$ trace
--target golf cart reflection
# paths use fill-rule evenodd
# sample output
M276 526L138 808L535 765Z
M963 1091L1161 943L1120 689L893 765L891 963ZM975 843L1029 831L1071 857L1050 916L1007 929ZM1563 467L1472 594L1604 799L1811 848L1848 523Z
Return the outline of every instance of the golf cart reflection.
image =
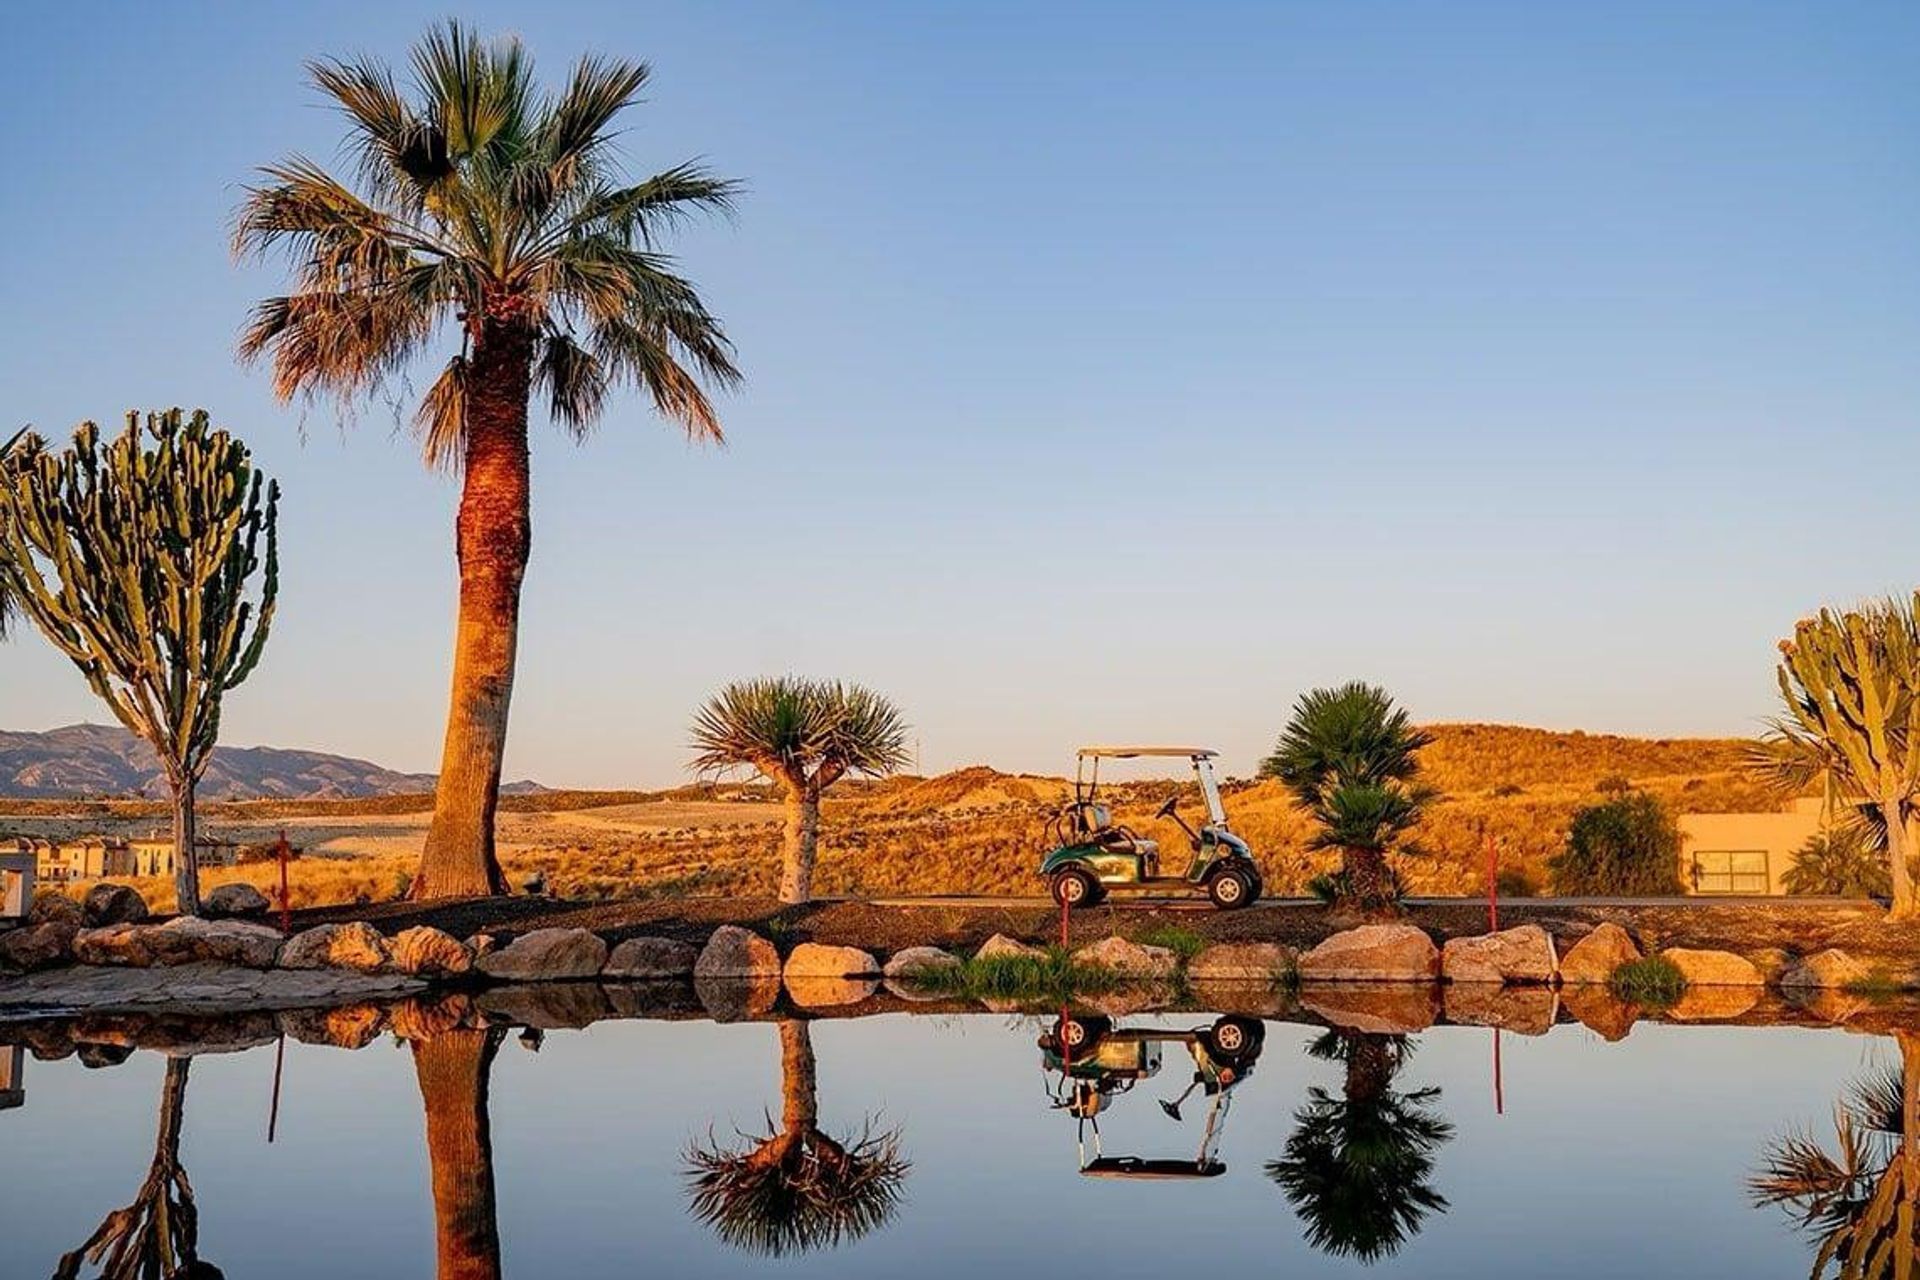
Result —
M1075 1117L1081 1174L1090 1177L1143 1180L1213 1178L1226 1171L1216 1152L1234 1089L1248 1077L1260 1053L1265 1027L1259 1020L1225 1015L1210 1025L1183 1030L1115 1027L1107 1017L1063 1015L1038 1039L1050 1106ZM1190 1158L1151 1158L1134 1155L1106 1156L1102 1150L1099 1117L1112 1101L1161 1071L1163 1045L1177 1042L1186 1049L1194 1065L1191 1081L1175 1098L1159 1101L1162 1112L1176 1122L1183 1121L1182 1107L1197 1089L1208 1101L1197 1152Z

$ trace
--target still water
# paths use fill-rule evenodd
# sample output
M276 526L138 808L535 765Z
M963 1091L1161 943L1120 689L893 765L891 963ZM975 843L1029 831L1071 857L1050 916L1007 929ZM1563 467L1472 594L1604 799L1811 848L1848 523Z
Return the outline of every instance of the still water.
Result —
M406 1043L386 1033L359 1050L286 1042L196 1055L91 1051L52 1060L0 1048L0 1143L10 1175L0 1187L0 1278L83 1275L154 1250L202 1260L189 1275L243 1277L911 1276L1561 1276L1808 1276L1821 1240L1837 1229L1884 1242L1900 1227L1871 1201L1901 1171L1897 1141L1872 1130L1899 1124L1901 1055L1895 1038L1832 1028L1639 1024L1617 1044L1566 1021L1539 1035L1500 1035L1481 1027L1437 1026L1410 1036L1284 1020L1225 1020L1197 1011L1137 1015L1060 1028L1048 1016L958 1013L748 1021L606 1020L580 1030L453 1029ZM1775 1158L1796 1158L1798 1203L1829 1212L1810 1229L1784 1206L1757 1204L1753 1182ZM1800 1137L1839 1161L1835 1105L1854 1106L1854 1169L1823 1165L1782 1141Z

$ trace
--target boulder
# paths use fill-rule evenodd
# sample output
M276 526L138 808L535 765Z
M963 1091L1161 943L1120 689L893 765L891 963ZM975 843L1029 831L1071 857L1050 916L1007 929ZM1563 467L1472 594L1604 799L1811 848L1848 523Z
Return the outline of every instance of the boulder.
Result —
M395 971L406 974L441 977L468 973L474 967L474 954L468 946L444 931L430 926L415 926L397 934L388 941L390 963Z
M1450 939L1442 950L1442 976L1451 983L1550 985L1558 968L1552 938L1538 925L1528 924L1483 935Z
M290 969L312 969L335 968L364 973L386 972L390 966L390 954L386 941L378 931L364 921L320 925L295 935L286 941L279 956L279 967Z
M683 978L692 975L699 953L691 944L661 937L643 936L624 940L614 947L602 972L603 977L625 979L668 979Z
M1509 986L1471 980L1449 983L1443 991L1443 1014L1449 1022L1458 1025L1491 1027L1531 1036L1544 1035L1552 1028L1558 1013L1557 994L1549 987L1538 985Z
M82 908L85 924L95 927L143 921L150 915L148 905L138 891L125 884L102 883L93 887L86 895Z
M1299 959L1299 974L1303 982L1429 982L1439 975L1441 952L1423 931L1409 924L1373 924L1347 930L1327 938Z
M762 974L749 977L720 977L702 976L696 971L694 986L700 1004L715 1022L730 1022L761 1018L770 1012L777 1004L782 987L777 975Z
M545 928L534 930L514 938L503 947L477 959L477 969L489 977L505 981L540 982L597 978L608 959L608 946L597 934L582 928Z
M65 894L53 889L40 889L35 894L27 916L27 923L32 924L60 923L79 927L86 923L82 906Z
M1798 961L1779 978L1782 990L1839 989L1867 981L1872 975L1871 967L1842 951L1830 948Z
M795 1005L805 1008L820 1008L858 1004L872 997L879 988L879 979L871 977L861 977L797 974L790 972L785 977L786 991Z
M1679 970L1689 989L1703 987L1763 987L1764 980L1758 968L1743 956L1728 951L1679 948L1671 948L1660 953Z
M613 1011L605 992L597 983L577 980L490 988L477 994L476 1005L490 1024L526 1027L541 1031L583 1028L611 1016Z
M1625 929L1611 922L1602 922L1560 957L1558 969L1563 986L1607 986L1616 970L1622 965L1643 958L1640 949Z
M285 1011L280 1015L279 1025L285 1033L301 1043L357 1050L373 1042L384 1028L387 1020L382 1007L376 1004L363 1002L330 1008Z
M146 940L151 930L137 924L124 923L78 930L72 941L74 960L85 965L145 966L152 963L152 955Z
M1431 1027L1439 1014L1439 988L1430 983L1369 983L1365 985L1327 985L1302 990L1300 998L1302 1006L1338 1029L1377 1034L1410 1034Z
M473 1002L470 994L457 992L439 992L432 996L404 1001L388 1009L388 1026L395 1036L404 1041L424 1041L469 1024L473 1016Z
M1683 1022L1708 1022L1731 1021L1744 1015L1758 1003L1764 991L1763 985L1756 981L1749 984L1729 983L1690 985L1677 1002L1664 1012L1667 1019Z
M202 913L209 918L254 918L266 916L271 906L269 900L257 887L244 882L234 882L215 887L203 900Z
M896 982L911 985L913 980L934 971L955 969L960 965L959 959L941 948L927 946L905 948L893 954L886 963L883 971L891 989Z
M1298 1000L1291 989L1277 982L1251 981L1236 979L1213 980L1204 977L1190 980L1189 988L1194 1006L1212 1013L1237 1015L1267 1019L1287 1018L1298 1009Z
M1078 1002L1089 1011L1113 1018L1120 1018L1169 1007L1177 1001L1180 992L1172 980L1140 978L1114 990L1085 995ZM990 1009L1000 1012L991 1002L982 1001ZM1018 1011L1035 1012L1039 1010L1030 1008Z
M1869 998L1849 994L1840 989L1825 987L1794 987L1784 989L1785 999L1792 1007L1809 1016L1831 1023L1844 1023L1872 1009L1874 1004Z
M483 932L474 934L466 940L466 945L476 958L491 953L499 948L499 940L495 935Z
M1187 966L1188 979L1193 982L1226 983L1238 982L1276 985L1285 981L1294 973L1298 957L1291 948L1266 942L1240 942L1209 946L1194 956Z
M1563 1006L1577 1021L1610 1043L1625 1039L1643 1012L1637 1004L1616 995L1606 986L1584 983L1579 985L1564 987L1560 993Z
M1780 948L1761 948L1743 953L1761 973L1763 981L1770 985L1779 983L1788 971L1799 962L1798 957Z
M133 926L135 930L145 929L149 935L145 942L154 964L169 965L208 962L258 969L273 968L283 944L282 935L272 927L236 920L210 920L192 917L178 917L158 926Z
M1042 959L1047 955L1044 950L1013 939L1003 934L994 934L975 953L975 959L990 959L1000 957L1020 957Z
M1118 936L1110 936L1073 952L1071 961L1077 965L1098 968L1125 978L1156 979L1171 979L1178 967L1177 955L1169 948L1139 944Z
M61 921L46 921L0 933L0 971L32 972L64 965L72 961L74 940L79 931L74 923Z
M775 989L783 968L778 952L771 942L746 929L731 925L723 925L714 931L696 959L694 973L695 979L775 979Z
M786 960L784 974L791 989L794 978L842 978L874 976L881 972L881 967L872 955L858 948L826 945L808 942L795 947Z

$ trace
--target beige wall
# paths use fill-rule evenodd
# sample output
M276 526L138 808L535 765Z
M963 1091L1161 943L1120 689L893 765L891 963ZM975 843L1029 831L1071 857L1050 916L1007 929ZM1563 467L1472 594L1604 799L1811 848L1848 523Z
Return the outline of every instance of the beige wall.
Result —
M1822 804L1817 798L1795 801L1787 811L1770 813L1700 814L1680 816L1677 820L1681 835L1680 877L1686 892L1703 894L1760 892L1776 895L1785 893L1782 881L1799 848L1820 829Z

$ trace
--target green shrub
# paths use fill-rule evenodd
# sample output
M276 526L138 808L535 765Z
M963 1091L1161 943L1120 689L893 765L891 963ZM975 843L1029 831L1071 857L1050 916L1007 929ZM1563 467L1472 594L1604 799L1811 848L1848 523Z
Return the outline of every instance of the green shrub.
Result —
M1657 798L1645 792L1632 792L1578 811L1571 822L1565 849L1548 863L1556 892L1576 896L1662 896L1682 893L1678 869L1680 838L1678 827Z
M1795 853L1793 863L1781 880L1788 895L1885 898L1891 895L1890 870L1884 848L1875 848L1864 830L1850 824L1809 838Z
M1676 1002L1684 992L1687 984L1679 968L1664 956L1655 955L1621 964L1609 978L1609 988L1617 996L1648 1008L1665 1008Z
M1543 887L1540 876L1534 868L1524 864L1507 864L1500 867L1496 876L1496 889L1499 896L1521 898L1539 896Z
M1123 978L1107 968L1074 962L1069 952L1056 946L1039 956L1001 955L963 959L959 964L938 966L914 973L911 980L915 987L926 992L976 999L1027 1000L1065 1000L1077 995L1101 993L1125 985Z
M1135 941L1143 945L1165 948L1174 952L1183 967L1210 944L1208 939L1191 928L1177 923L1169 923L1156 926L1137 937Z

